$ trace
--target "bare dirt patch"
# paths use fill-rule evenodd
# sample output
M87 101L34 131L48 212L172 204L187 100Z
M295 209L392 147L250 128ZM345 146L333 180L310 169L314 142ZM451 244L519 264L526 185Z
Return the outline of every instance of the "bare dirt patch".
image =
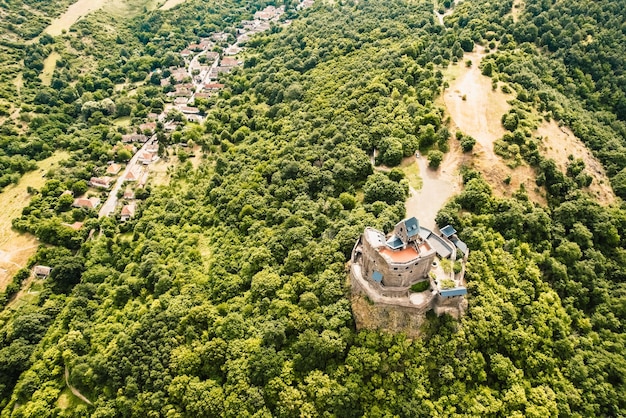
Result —
M64 30L67 31L76 22L81 18L96 10L100 9L109 0L78 0L77 2L69 6L66 12L52 21L50 25L43 31L52 36L58 36L62 34Z
M494 141L502 137L505 131L501 124L501 117L512 107L506 102L514 97L492 89L492 81L489 77L482 75L478 67L481 60L486 55L482 47L477 47L478 51L465 54L463 61L471 60L472 64L469 68L464 64L459 64L445 74L450 87L444 91L443 100L446 109L451 118L452 132L458 130L475 138L477 142L471 156L464 156L462 162L479 170L492 187L497 196L509 196L523 184L529 196L533 201L544 204L545 198L535 184L536 174L531 167L524 165L511 169L502 158L495 154L493 145ZM509 184L504 183L510 178Z
M461 159L459 153L454 150L446 154L438 170L434 170L428 167L427 157L423 156L418 158L410 157L411 162L418 168L422 183L419 191L410 186L410 195L406 202L406 217L415 216L419 221L421 225L431 229L436 227L435 218L438 212L452 196L460 192L461 188L461 183L458 171Z
M185 2L185 0L168 0L158 9L163 10L168 10L173 8L176 6Z
M11 228L11 221L20 215L23 208L27 206L31 197L26 190L28 186L39 188L45 183L44 173L53 167L58 166L58 162L70 155L64 152L58 152L38 164L39 169L28 173L22 177L17 185L7 187L0 195L0 206L2 210L0 214L0 291L4 290L17 270L25 266L29 258L35 253L39 243L35 237L29 234L22 234L15 231Z
M544 156L554 160L561 171L566 172L569 155L582 159L585 164L587 173L593 177L592 183L587 191L596 198L599 203L607 205L614 203L616 198L612 189L610 186L610 182L602 165L593 155L589 149L574 134L569 128L560 126L553 120L549 122L543 121L535 133L538 136L542 138L540 150Z

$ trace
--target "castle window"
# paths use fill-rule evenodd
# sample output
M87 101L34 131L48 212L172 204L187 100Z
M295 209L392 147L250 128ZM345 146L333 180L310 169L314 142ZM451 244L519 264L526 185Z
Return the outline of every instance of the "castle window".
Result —
M397 271L398 269L398 267L394 267L394 270Z

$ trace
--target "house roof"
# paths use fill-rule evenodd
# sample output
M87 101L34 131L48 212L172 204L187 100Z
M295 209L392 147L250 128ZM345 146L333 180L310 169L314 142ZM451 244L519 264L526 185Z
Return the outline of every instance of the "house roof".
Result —
M387 246L392 249L394 250L402 248L404 245L403 241L398 237L396 235L392 235L386 242Z
M468 248L466 244L458 238L455 237L451 239L451 240L459 250L465 254L469 253L468 252Z
M220 83L206 83L204 86L205 89L210 90L221 89L225 87L225 85Z
M34 267L34 274L37 275L48 276L51 272L52 268L47 266L39 265L38 265Z
M462 296L467 294L467 288L462 286L461 286L450 289L444 289L440 291L440 295L444 298L452 297L457 296Z
M109 165L106 170L107 173L110 174L117 174L121 169L121 165L115 163L110 165Z
M73 206L76 207L86 208L91 209L95 209L100 203L100 199L95 197L92 197L88 199L86 198L78 198L74 200Z
M440 229L441 233L447 238L448 238L458 232L450 225L448 225Z
M124 205L121 211L121 215L124 216L130 216L130 217L134 216L135 212L135 205L133 204L127 204L129 205Z
M410 217L412 218L405 219L404 221L407 232L408 237L412 237L417 235L418 234L420 229L418 220L414 217Z

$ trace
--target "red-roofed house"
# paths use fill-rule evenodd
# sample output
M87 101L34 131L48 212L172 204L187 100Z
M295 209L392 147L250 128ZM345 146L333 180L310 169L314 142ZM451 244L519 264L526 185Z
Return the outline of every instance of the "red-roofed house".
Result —
M138 180L141 176L142 171L141 167L137 166L135 166L134 168L127 173L124 179L126 181L128 181L133 182Z
M202 87L207 91L217 91L224 88L225 86L224 84L218 83L207 83Z
M119 164L113 163L108 166L106 170L106 173L110 175L117 175L121 169L121 165Z
M125 222L129 220L134 217L136 208L135 204L127 204L129 205L124 205L121 211L121 221Z
M113 180L111 177L91 177L90 181L88 183L89 186L99 188L109 189Z
M221 59L220 65L223 67L232 67L241 65L243 62L234 58L229 57L225 57Z
M75 199L73 204L72 205L73 207L80 208L89 209L93 209L97 208L100 204L100 199L96 197L91 197L89 198L79 198Z
M139 155L138 160L139 162L145 165L149 164L158 160L158 158L157 154L149 152L143 152Z

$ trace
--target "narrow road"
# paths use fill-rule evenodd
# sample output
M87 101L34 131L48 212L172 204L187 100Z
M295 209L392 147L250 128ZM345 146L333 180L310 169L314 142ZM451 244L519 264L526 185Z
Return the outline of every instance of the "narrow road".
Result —
M153 135L149 140L144 143L131 159L122 173L121 173L110 192L108 198L99 211L99 218L109 215L115 211L118 199L117 194L125 182L126 175L138 165L138 159L140 154L145 151L149 144L156 140L156 135Z
M69 370L66 364L64 373L65 379L66 384L72 393L81 400L89 405L93 405L94 404L90 401L83 395L73 386L69 383Z

